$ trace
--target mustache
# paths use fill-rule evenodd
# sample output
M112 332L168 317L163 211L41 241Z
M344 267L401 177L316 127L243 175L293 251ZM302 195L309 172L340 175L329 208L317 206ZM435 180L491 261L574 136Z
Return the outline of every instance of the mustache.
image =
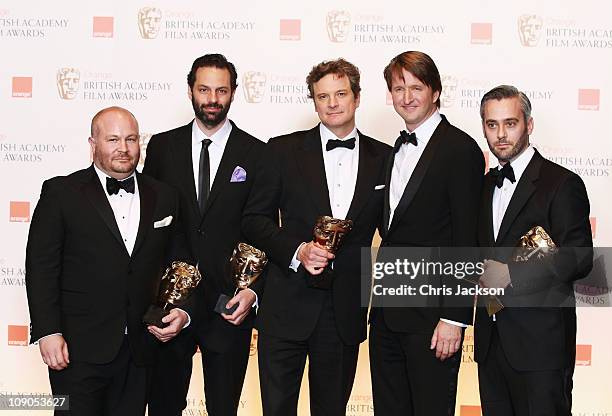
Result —
M211 103L213 104L203 105L202 104L201 109L223 109L223 105L222 105L219 103Z

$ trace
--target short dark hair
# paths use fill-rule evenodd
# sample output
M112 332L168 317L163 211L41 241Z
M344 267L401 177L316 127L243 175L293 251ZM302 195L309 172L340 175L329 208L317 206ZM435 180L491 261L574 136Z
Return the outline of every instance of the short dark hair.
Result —
M482 120L484 121L484 108L487 101L494 100L499 100L513 98L519 98L521 108L525 122L527 123L531 117L531 111L532 109L530 101L526 94L519 90L515 87L510 85L500 85L485 93L481 100L480 107L480 115Z
M309 73L306 79L309 92L309 98L314 98L314 89L313 85L325 76L329 74L334 74L340 77L346 76L349 81L351 89L355 97L359 96L361 90L360 83L360 71L355 65L342 58L330 61L324 61L314 66Z
M187 76L188 84L190 88L193 88L196 78L196 73L199 68L208 67L214 67L220 69L227 69L230 75L231 88L234 92L237 87L237 73L234 65L226 59L225 55L219 54L206 54L194 60L190 71Z
M433 92L437 92L441 95L442 85L440 75L438 70L432 58L428 55L419 51L407 51L395 56L384 69L383 74L389 91L391 91L393 74L395 74L402 78L401 72L403 68L427 86L431 88ZM436 103L438 109L440 106L440 100L438 96Z

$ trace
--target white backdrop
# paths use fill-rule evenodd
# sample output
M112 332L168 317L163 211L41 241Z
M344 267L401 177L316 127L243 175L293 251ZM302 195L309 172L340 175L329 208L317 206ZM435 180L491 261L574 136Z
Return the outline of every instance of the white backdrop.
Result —
M263 140L293 130L312 127L317 120L304 80L311 66L323 60L344 57L361 68L363 92L357 119L359 129L392 145L403 124L388 101L382 70L391 57L404 50L421 50L433 56L444 78L443 113L455 124L471 134L489 157L479 122L478 104L483 92L500 83L510 83L527 92L532 100L535 125L532 141L544 155L582 175L589 193L595 245L610 246L612 230L606 208L610 203L612 156L608 126L612 88L612 29L608 4L598 1L518 1L505 3L482 0L423 2L312 0L308 2L221 2L186 0L167 1L30 1L2 0L0 7L0 171L0 296L0 392L49 392L47 374L36 347L27 346L29 322L24 283L24 254L29 222L44 179L86 167L90 162L87 140L90 119L100 108L118 104L132 110L141 124L143 155L149 135L187 123L193 116L187 96L186 75L194 58L206 53L221 52L237 65L240 85L229 115L239 126ZM606 330L612 320L610 309L579 310L578 363L575 374L574 415L612 415L612 399L606 386L612 366L612 335ZM467 331L457 406L460 416L480 415L471 331ZM357 378L348 410L349 415L372 415L367 346L362 344ZM250 415L261 413L255 354L253 350L239 414ZM186 415L204 415L201 369L197 356ZM308 414L307 392L300 399L300 414Z

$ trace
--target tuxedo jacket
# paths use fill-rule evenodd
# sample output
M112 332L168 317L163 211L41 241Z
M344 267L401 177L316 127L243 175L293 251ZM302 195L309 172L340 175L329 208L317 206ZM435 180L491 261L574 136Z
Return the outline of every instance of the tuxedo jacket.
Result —
M395 154L390 157L386 168L384 222L381 247L477 247L477 219L484 172L484 160L482 152L474 140L464 132L450 124L442 114L442 119L427 144L405 188L391 221L389 199L390 186ZM391 330L402 332L431 334L441 317L466 324L472 323L472 308L444 307L444 298L427 299L429 307L399 308L372 308L371 321L374 325L378 319L384 318L387 325Z
M555 369L573 367L575 358L576 316L574 307L524 307L532 305L550 305L551 297L561 295L573 300L573 281L585 277L592 267L592 251L588 249L575 249L593 247L589 218L589 201L585 187L580 177L572 172L544 158L536 151L520 179L501 223L497 239L493 239L492 200L495 180L491 174L486 175L482 198L478 239L481 246L486 247L485 256L508 264L512 286L507 287L502 302L510 305L522 303L523 307L507 307L497 313L495 325L483 306L477 308L475 326L475 360L481 364L487 356L493 326L496 325L504 351L511 366L519 371ZM528 263L517 263L510 261L510 255L522 236L537 225L542 226L560 249L557 255L541 261L535 260Z
M136 364L153 364L157 341L147 332L142 320L145 311L157 298L160 279L165 267L179 214L178 196L172 188L144 175L136 174L140 201L140 220L134 248L131 257L125 246L103 187L93 166L64 177L58 177L45 181L30 226L26 255L26 285L31 322L31 339L35 341L49 334L62 333L68 345L71 360L100 364L112 361L119 352L126 328L131 351ZM168 226L154 228L154 223L167 218L173 218Z
M194 329L202 345L217 351L226 350L232 341L232 334L239 330L251 330L254 318L253 310L238 328L227 322L213 309L221 293L232 297L235 289L229 277L229 262L233 249L239 241L247 242L241 232L240 225L243 210L255 179L259 160L265 144L239 128L232 122L232 129L216 174L211 180L212 184L203 215L200 212L197 201L192 158L192 123L151 137L147 149L147 155L143 172L156 178L178 189L181 201L182 223L192 254L192 259L197 262L203 278L195 294ZM232 181L232 174L237 167L243 168L247 175L244 181ZM264 278L260 278L250 287L261 296Z
M303 340L309 337L315 326L325 298L330 295L329 291L307 286L307 272L301 265L296 273L289 268L295 251L302 242L312 241L315 222L320 215L332 215L327 184L319 126L309 130L297 132L271 139L266 146L263 166L244 214L242 225L245 235L259 248L265 251L270 259L266 283L266 289L257 318L258 329L274 336L294 340ZM345 237L333 263L333 285L330 290L339 335L346 344L355 345L366 338L366 308L361 306L360 260L362 247L370 247L375 229L381 225L383 190L376 186L384 184L384 163L390 151L390 146L359 133L359 160L356 184L351 204L346 218L353 220L353 228Z

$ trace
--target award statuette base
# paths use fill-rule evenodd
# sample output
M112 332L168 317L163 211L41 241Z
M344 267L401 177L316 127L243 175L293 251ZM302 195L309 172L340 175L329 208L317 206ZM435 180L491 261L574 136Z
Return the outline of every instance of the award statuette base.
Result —
M162 322L162 318L168 315L170 313L159 306L151 305L148 309L143 317L143 322L147 325L151 325L155 326L159 328L165 328L169 324Z
M333 270L327 267L323 271L323 272L317 275L312 275L307 272L306 279L308 287L324 290L328 290L331 289L333 280Z
M221 294L218 299L216 304L214 308L214 311L220 314L223 314L230 315L236 310L239 305L239 303L237 303L230 308L226 308L226 304L228 303L231 298L225 294Z

